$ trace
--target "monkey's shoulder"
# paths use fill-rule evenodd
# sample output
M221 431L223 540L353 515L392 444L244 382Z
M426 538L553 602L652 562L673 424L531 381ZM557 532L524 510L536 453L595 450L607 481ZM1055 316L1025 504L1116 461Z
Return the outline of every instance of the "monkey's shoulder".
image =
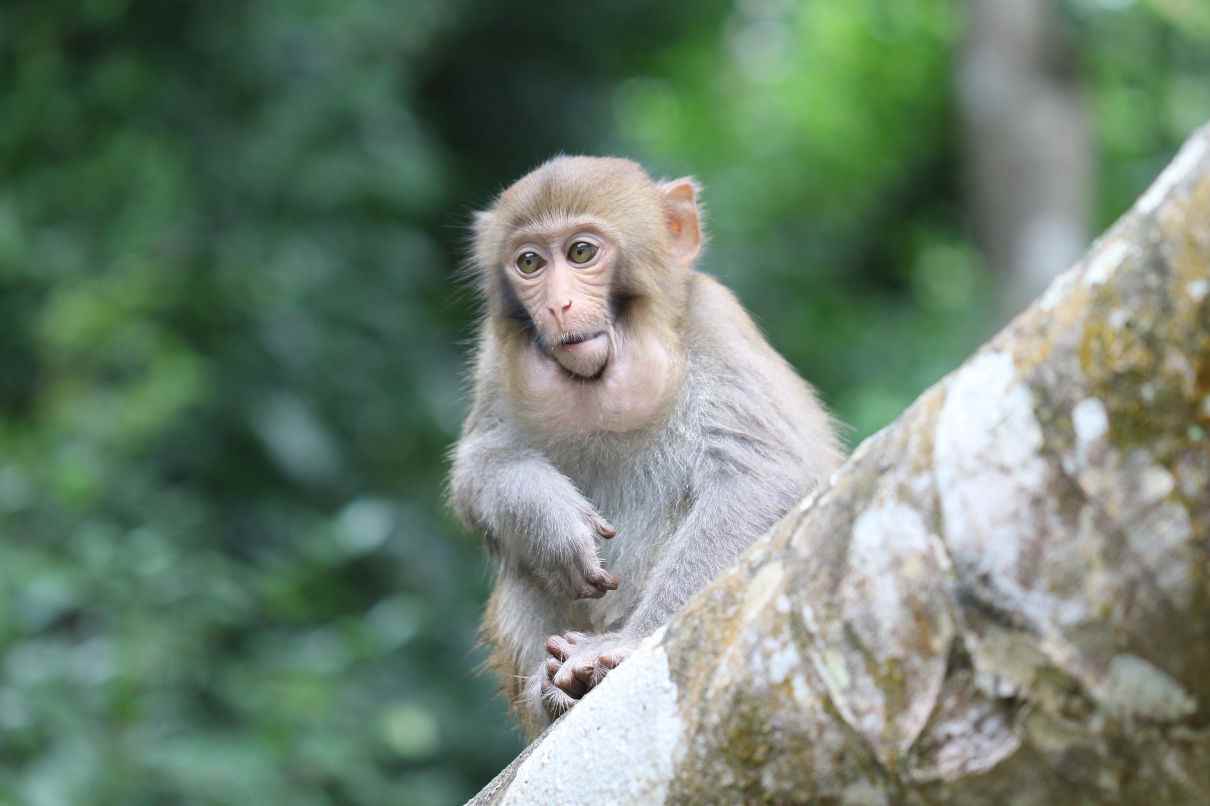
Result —
M690 277L687 309L688 317L687 325L691 341L705 341L711 344L719 339L738 334L760 337L755 324L734 293L715 277L700 271L693 271Z
M691 278L687 325L689 350L700 358L709 358L711 366L745 382L759 381L765 383L777 381L795 382L808 389L805 382L767 340L735 294L716 278L695 271Z
M835 463L841 452L834 427L811 385L777 352L760 331L734 294L715 278L695 272L690 297L689 345L690 407L697 411L697 418L706 429L720 429L792 448L800 461L823 470Z

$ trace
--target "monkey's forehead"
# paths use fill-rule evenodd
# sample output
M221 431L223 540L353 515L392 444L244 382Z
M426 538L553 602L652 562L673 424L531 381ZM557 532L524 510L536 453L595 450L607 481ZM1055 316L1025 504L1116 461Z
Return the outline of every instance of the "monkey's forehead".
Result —
M630 160L609 157L561 156L547 162L519 180L502 193L493 210L507 230L538 225L553 218L570 218L584 215L613 220L649 215L660 208L660 198L657 186L641 166Z

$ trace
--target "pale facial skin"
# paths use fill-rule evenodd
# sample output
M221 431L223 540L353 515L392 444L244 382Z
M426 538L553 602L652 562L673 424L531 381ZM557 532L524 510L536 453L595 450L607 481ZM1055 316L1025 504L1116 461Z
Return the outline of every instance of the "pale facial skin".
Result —
M609 295L617 249L599 228L573 224L550 233L524 233L513 253L509 281L537 327L542 348L565 370L580 378L594 378L604 370L611 354L610 333L612 325L609 309Z
M654 424L665 414L682 379L683 358L677 337L666 320L638 325L615 322L611 304L620 252L611 223L586 216L519 230L510 238L505 267L506 280L533 323L537 342L512 356L508 381L512 398L523 403L517 413L538 432L553 435L634 431ZM661 187L668 209L669 262L659 270L675 274L688 271L702 244L693 182L682 180Z
M537 339L516 355L511 376L512 395L526 404L520 407L521 416L546 434L572 434L599 431L625 432L652 424L667 407L671 391L679 381L680 363L668 345L652 329L627 329L614 320L609 301L620 251L605 225L578 219L548 229L523 231L515 236L506 278L535 326Z

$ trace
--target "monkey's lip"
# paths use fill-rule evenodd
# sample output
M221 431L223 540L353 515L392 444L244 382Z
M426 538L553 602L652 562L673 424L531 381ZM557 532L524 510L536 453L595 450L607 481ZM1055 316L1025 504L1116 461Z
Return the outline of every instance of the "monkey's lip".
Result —
M602 330L594 332L581 332L566 334L560 338L551 354L552 358L570 375L581 380L596 380L602 376L609 362L611 349L607 332Z
M560 338L558 345L559 348L571 349L599 338L603 338L607 335L603 330L591 333L576 333L568 334Z

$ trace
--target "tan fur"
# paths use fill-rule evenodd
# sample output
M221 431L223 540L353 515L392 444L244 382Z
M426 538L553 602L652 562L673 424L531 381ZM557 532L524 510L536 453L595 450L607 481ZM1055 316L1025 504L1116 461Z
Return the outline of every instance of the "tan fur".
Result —
M541 728L528 714L522 702L525 677L518 664L518 659L505 642L500 640L503 633L499 611L501 601L500 590L496 589L488 598L479 632L479 641L488 647L489 653L484 664L486 670L491 672L497 681L500 693L509 705L510 711L526 734L532 736L540 732Z

